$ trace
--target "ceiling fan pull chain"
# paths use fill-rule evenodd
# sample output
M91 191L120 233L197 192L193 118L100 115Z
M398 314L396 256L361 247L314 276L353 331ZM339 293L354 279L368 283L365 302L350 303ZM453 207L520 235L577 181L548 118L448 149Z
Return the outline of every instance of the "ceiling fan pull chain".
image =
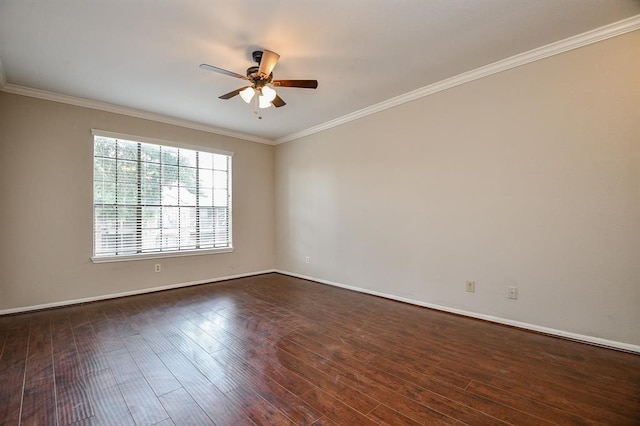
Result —
M253 113L261 120L262 118L261 114L259 111L259 99L258 101L259 95L257 92L256 95L254 97L254 109Z

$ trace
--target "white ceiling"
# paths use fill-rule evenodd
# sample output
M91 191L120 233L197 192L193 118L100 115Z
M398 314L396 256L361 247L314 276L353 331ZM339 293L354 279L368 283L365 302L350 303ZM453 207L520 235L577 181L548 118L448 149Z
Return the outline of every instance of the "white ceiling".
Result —
M8 91L27 88L135 109L230 131L263 141L281 139L415 90L526 51L640 14L640 0L232 0L0 0L0 84ZM199 69L199 64L207 63L242 74L253 64L250 52L264 48L277 52L282 56L274 71L275 79L318 79L318 90L281 88L277 91L287 103L286 107L263 110L263 120L258 120L251 107L238 97L224 101L217 97L244 85L245 81Z

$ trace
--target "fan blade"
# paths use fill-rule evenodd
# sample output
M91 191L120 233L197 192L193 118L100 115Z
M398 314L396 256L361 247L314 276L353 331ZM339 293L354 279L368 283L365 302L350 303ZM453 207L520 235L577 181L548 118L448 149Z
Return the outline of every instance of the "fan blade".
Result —
M228 93L218 97L220 98L218 99L229 99L233 97L238 95L241 91L245 89L250 86L245 86Z
M258 74L264 79L268 78L279 59L280 55L272 51L264 50L261 58L259 67Z
M274 86L281 87L303 88L314 89L318 87L318 80L275 80L271 82Z
M276 96L272 102L273 105L277 108L284 106L286 103L280 96L276 95Z
M205 70L206 70L215 72L233 77L239 78L241 79L248 80L248 78L247 77L237 73L220 68L210 65L206 64L202 64L198 67Z

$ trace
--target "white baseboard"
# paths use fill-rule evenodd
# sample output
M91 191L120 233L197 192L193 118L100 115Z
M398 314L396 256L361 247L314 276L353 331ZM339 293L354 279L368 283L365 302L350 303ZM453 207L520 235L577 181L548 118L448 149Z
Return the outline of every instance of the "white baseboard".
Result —
M308 276L292 272L274 269L247 273L168 285L97 296L8 309L0 310L0 315L14 314L66 306L116 298L155 292L228 280L271 273L277 273L329 285L415 305L496 323L533 331L603 347L640 354L640 346L565 331L498 317L482 314L406 298L398 296Z
M195 281L172 284L155 287L110 294L78 299L55 302L37 305L14 308L4 310L0 310L0 315L14 314L59 307L79 304L97 301L130 296L167 290L222 281L276 272L277 271L272 269L228 276L213 278Z
M478 319L528 330L603 347L634 353L640 353L640 346L626 343L609 340L541 326L503 318L449 307L406 298L394 295L321 279L292 272L280 270L275 270L274 272L350 290L424 307Z

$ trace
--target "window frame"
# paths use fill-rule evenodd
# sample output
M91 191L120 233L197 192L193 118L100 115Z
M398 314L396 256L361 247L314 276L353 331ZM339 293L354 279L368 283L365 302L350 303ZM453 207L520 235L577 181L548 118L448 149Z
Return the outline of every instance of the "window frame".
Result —
M207 147L157 139L102 130L91 129L92 155L92 191L92 255L90 259L94 263L101 263L129 261L173 257L193 256L226 253L234 252L233 242L232 199L232 174L233 152ZM228 247L196 249L172 250L119 255L96 255L96 246L95 226L96 222L95 209L95 136L158 145L173 148L192 150L228 156L228 205Z

